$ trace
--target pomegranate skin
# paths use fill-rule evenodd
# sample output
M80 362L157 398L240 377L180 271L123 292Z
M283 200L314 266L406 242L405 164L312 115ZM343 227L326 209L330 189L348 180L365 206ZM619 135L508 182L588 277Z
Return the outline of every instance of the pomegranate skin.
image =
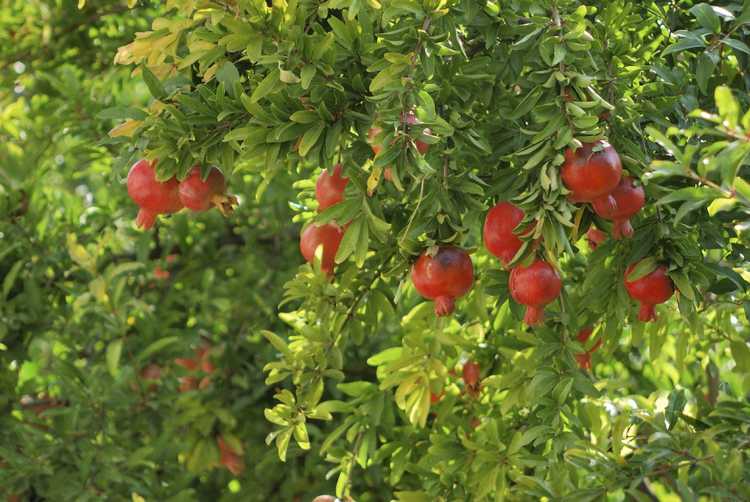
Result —
M155 170L156 161L151 162L143 159L134 164L128 173L127 184L128 195L140 208L136 221L137 226L147 229L152 227L158 214L174 213L181 210L183 206L179 198L179 184L175 178L162 182L157 181Z
M625 272L624 284L630 297L636 300L640 303L640 307L638 319L643 322L648 322L656 320L656 315L654 306L666 302L674 294L674 286L672 281L667 274L667 267L662 264L649 274L634 281L628 281L627 277L637 264L637 263L630 265Z
M608 194L619 184L622 174L622 167L620 158L615 149L606 141L600 140L593 143L587 143L575 151L568 149L564 153L565 161L561 169L561 178L566 187L572 192L569 198L574 203L599 201L600 204L610 206L615 204ZM593 148L602 148L595 152Z
M519 236L513 233L524 217L524 212L514 205L509 202L500 202L490 209L486 217L483 230L483 237L485 246L490 253L499 258L505 268L511 261L523 244Z
M645 193L642 187L634 185L634 180L630 177L624 176L616 188L612 191L611 195L615 202L613 207L595 200L592 205L596 213L602 218L613 221L613 237L617 240L632 237L634 231L629 219L639 211L645 204Z
M586 234L586 238L590 248L593 251L607 239L607 234L600 230L592 226L591 226Z
M465 385L473 387L477 385L479 381L480 375L480 368L477 362L470 361L465 363L462 370L462 377Z
M469 256L464 250L451 246L441 246L433 257L424 251L413 266L411 273L412 281L416 289L423 297L434 301L436 315L441 316L448 315L454 311L455 299L464 295L471 289L473 282L473 265Z
M332 275L335 265L335 257L344 234L343 229L334 223L328 223L320 226L312 224L305 228L301 234L300 245L300 249L303 256L308 263L312 263L314 259L316 249L319 245L323 245L323 251L321 263L321 268L328 276Z
M343 201L345 188L349 182L349 178L342 176L342 164L338 164L334 167L333 174L329 174L328 170L324 170L317 179L316 186L316 198L319 205L318 212L321 212L330 207Z
M555 300L560 293L562 286L561 279L553 267L543 260L536 260L529 267L517 266L510 272L509 287L511 295L516 302L527 307L524 322L529 326L535 326L542 323L544 316L544 306Z
M199 166L195 166L184 180L179 184L179 196L182 203L187 208L197 212L205 211L211 208L214 204L212 200L214 196L224 194L226 190L226 183L224 175L216 168L211 168L208 176L205 181L201 177L201 170Z

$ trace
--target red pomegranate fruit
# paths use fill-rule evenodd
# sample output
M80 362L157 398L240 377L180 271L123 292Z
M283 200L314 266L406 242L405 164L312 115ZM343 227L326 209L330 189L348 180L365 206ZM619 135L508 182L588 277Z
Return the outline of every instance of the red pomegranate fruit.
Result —
M592 205L596 213L602 218L613 221L613 237L618 240L624 238L632 237L634 231L629 219L639 211L645 205L645 193L642 187L635 184L633 179L624 175L617 187L612 191L611 195L615 203L613 207L595 200Z
M412 268L411 275L413 284L420 295L428 299L434 300L435 315L442 316L448 315L454 311L455 299L464 295L470 290L473 282L473 267L470 257L464 250L451 246L441 246L433 256L426 251L422 253Z
M179 197L179 185L176 179L172 178L164 182L159 182L156 178L155 167L156 161L150 162L144 159L135 163L130 169L127 179L127 188L129 197L138 205L140 209L136 218L136 225L141 228L148 229L154 225L157 215L162 214L174 213L181 210L183 206Z
M622 167L620 158L615 149L607 141L600 140L593 143L586 143L575 151L568 149L564 153L565 161L561 169L562 181L571 192L569 199L575 203L596 201L603 206L613 206L614 202L609 194L619 184L622 174Z
M328 170L324 170L317 179L316 186L316 198L319 204L318 211L320 212L343 201L345 188L349 182L349 178L342 176L342 164L337 164L334 168L333 173L329 174Z
M204 181L201 175L201 167L195 166L184 180L179 184L179 196L182 203L187 208L197 212L206 211L212 207L216 207L220 210L222 214L226 215L232 212L233 208L237 203L237 199L233 196L226 194L226 184L225 177L219 169L212 167L208 175Z
M562 286L561 280L554 268L544 261L538 259L527 267L517 266L510 272L509 287L511 295L516 302L527 307L523 321L529 326L541 325L544 315L544 306L556 299L560 293Z
M335 265L335 257L344 234L343 229L334 223L329 223L319 226L312 224L306 227L301 234L300 245L300 249L303 256L308 263L312 263L314 259L316 248L321 245L323 246L321 265L321 269L328 275L332 275Z
M674 286L672 281L667 274L667 267L663 265L658 266L655 270L645 276L633 281L628 280L628 276L638 263L631 265L626 269L624 283L627 291L630 297L640 302L640 307L638 319L643 322L647 322L656 320L655 305L666 302L674 293Z
M500 202L490 209L486 217L483 230L483 237L485 246L489 252L499 258L502 263L506 268L521 247L523 243L519 237L514 232L524 217L524 212L519 208L509 202Z
M436 394L434 392L430 392L430 401L432 405L435 405L439 403L442 399L445 393L441 391L440 393Z
M405 122L410 127L415 125L419 123L418 119L413 111L408 111L402 118L403 122ZM424 142L419 139L415 139L415 145L420 154L422 155L426 154L429 149L430 145ZM425 128L422 133L428 135L432 132L430 128Z
M600 337L591 348L581 353L575 354L575 358L580 368L584 370L591 370L592 365L591 362L591 355L602 345L602 340ZM593 332L593 327L589 326L588 327L582 328L577 335L577 340L584 346Z
M586 234L586 238L590 248L593 251L607 239L607 234L593 226L591 226Z
M466 389L469 394L474 395L478 394L480 388L479 384L481 373L479 364L473 361L469 361L464 364L462 372L462 378Z

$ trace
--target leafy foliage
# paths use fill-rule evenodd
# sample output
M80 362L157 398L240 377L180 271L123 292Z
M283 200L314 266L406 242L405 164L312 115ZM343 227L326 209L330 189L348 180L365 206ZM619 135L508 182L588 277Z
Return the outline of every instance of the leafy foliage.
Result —
M13 488L63 498L112 493L179 500L206 497L222 478L214 468L225 462L214 440L219 435L251 466L242 479L242 500L317 495L325 488L346 500L457 500L742 499L750 489L747 454L750 392L748 225L750 210L750 4L746 2L554 1L360 0L170 0L162 11L120 16L128 26L154 14L151 27L117 41L109 53L122 66L97 79L65 58L48 67L69 77L51 91L41 88L28 103L22 91L0 95L10 110L1 132L14 140L1 147L18 167L38 156L30 178L16 167L5 190L7 221L0 230L14 242L2 256L6 407L14 409L9 434L23 430L24 448L0 448ZM158 159L158 177L183 179L195 164L221 167L242 202L236 216L177 214L152 234L137 234L124 221L131 209L118 182L135 159ZM566 150L603 137L618 150L626 172L644 185L648 204L633 220L635 237L591 247L583 237L592 225L609 232L612 225L584 205L572 204L559 174ZM560 271L564 286L560 299L549 306L545 325L531 330L522 324L523 310L508 294L508 274L481 245L481 225L489 206L508 199L525 211L523 245L512 266L542 257ZM409 266L421 251L447 242L473 251L476 282L450 318L438 318L409 283ZM635 281L664 263L678 292L653 323L641 324L623 285L625 269L638 261L628 278ZM317 261L297 268L297 229L288 222L347 225L331 279ZM338 163L349 178L344 201L316 214L314 179ZM154 362L198 389L179 394L176 379L164 378L155 397L130 387L146 362ZM16 393L52 396L55 408L42 413L45 435L28 430ZM76 86L81 108L93 112L72 137L55 137L49 130L63 130L71 99L64 91ZM61 163L45 149L23 145L22 129L58 145L79 144ZM217 368L183 371L169 362L203 347ZM594 327L593 371L580 368L575 356L588 349L576 336L586 326ZM57 472L84 465L73 477L21 469L43 451ZM155 258L163 268L170 255L179 255L167 285L147 278ZM482 383L469 389L458 375L469 360L482 367ZM82 433L87 445L79 454L67 436ZM40 173L87 188L66 190ZM105 123L110 137L91 148Z

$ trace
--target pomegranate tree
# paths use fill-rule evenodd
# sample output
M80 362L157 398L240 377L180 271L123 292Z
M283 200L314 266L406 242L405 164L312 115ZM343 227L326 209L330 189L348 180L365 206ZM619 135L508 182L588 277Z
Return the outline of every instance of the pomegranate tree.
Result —
M473 283L473 267L470 257L464 250L451 246L440 246L434 255L426 251L422 253L412 268L411 274L412 282L417 290L423 297L433 300L435 304L435 313L439 316L448 315L454 311L455 299L461 297L469 291Z
M497 204L489 211L486 217L483 230L483 237L485 246L489 252L499 258L505 268L511 262L521 247L523 243L519 236L515 233L524 217L524 211L509 202L505 201Z
M156 161L150 162L144 159L135 163L128 172L127 182L128 196L140 207L136 220L136 226L147 230L153 226L158 215L178 212L183 206L179 196L179 183L174 177L164 182L157 181L155 170Z
M607 141L600 140L592 143L585 143L578 150L567 149L564 154L565 161L561 169L561 178L566 187L571 190L570 199L573 203L588 202L596 202L603 207L611 207L615 204L609 194L620 182L622 171L621 161L615 149Z
M316 186L316 198L319 204L318 211L321 212L330 207L343 201L345 188L349 182L349 178L342 175L343 168L341 164L337 164L334 168L333 173L329 174L328 170L324 170L317 179Z
M304 229L301 235L300 244L300 249L303 256L308 263L312 263L314 259L316 250L319 246L323 246L321 264L321 268L327 275L332 275L335 265L335 257L342 239L344 232L337 224L333 222L318 226L312 223Z
M226 181L224 175L219 169L212 167L205 179L201 176L201 170L200 166L195 166L189 173L187 177L179 184L179 194L180 200L185 207L193 211L200 212L215 207L224 215L231 213L237 202L237 198L226 194Z
M555 269L545 261L537 259L529 267L517 266L510 272L509 287L511 295L516 302L527 307L523 321L529 326L534 326L542 323L544 316L544 307L556 299L560 293L562 286L561 280Z
M627 176L623 176L620 182L612 192L611 195L615 203L611 206L596 199L592 204L596 213L602 218L613 221L613 237L618 240L624 238L632 237L634 231L629 219L639 211L645 205L645 193L643 189L640 185L636 185L633 179Z
M629 280L630 274L639 263L631 264L626 270L624 282L627 291L630 297L640 302L640 308L638 318L640 321L647 322L656 320L655 305L666 302L674 294L674 286L672 281L667 274L667 267L663 265L659 265L651 272L635 280Z

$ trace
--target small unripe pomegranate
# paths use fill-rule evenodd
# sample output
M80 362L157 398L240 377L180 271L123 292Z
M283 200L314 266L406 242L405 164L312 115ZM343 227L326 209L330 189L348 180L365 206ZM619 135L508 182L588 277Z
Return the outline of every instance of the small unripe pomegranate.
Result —
M591 226L586 234L586 238L590 248L593 251L607 239L607 234L593 226Z
M515 301L527 307L523 321L529 326L535 326L542 322L544 315L544 306L556 299L560 293L562 286L561 280L555 269L546 262L541 260L536 260L529 267L517 266L510 272L509 287L511 295Z
M600 140L593 143L586 143L580 148L574 151L568 148L565 152L565 161L561 169L561 177L564 184L571 192L569 199L575 203L596 201L603 206L613 206L614 202L609 195L620 181L622 173L622 166L619 156L614 148L606 141Z
M486 249L498 258L504 266L508 265L521 247L523 243L519 237L514 232L524 217L524 212L519 208L509 202L500 202L490 209L486 217L483 230L483 236Z
M332 275L335 265L335 257L344 234L343 229L334 223L328 223L320 226L313 224L306 227L302 233L300 241L300 249L303 256L307 262L312 263L314 259L316 248L322 244L323 250L321 264L321 268L327 275Z
M316 198L319 204L318 211L321 212L330 207L343 201L345 188L349 182L349 178L342 176L342 167L340 163L334 167L333 174L329 174L328 170L324 170L317 179L316 186Z
M629 219L639 211L645 205L645 192L641 186L636 186L632 178L624 176L616 188L612 191L611 195L615 202L614 207L594 201L592 205L596 213L602 218L613 221L613 237L617 240L632 237L634 231Z
M220 454L220 464L236 476L240 475L244 470L245 467L244 460L240 453L233 450L231 446L226 442L222 436L217 436L217 443Z
M172 178L164 182L157 181L155 170L156 161L150 162L144 159L137 162L131 167L127 179L128 196L138 205L140 209L136 218L136 225L141 228L148 229L154 225L157 215L162 214L174 213L180 210L183 206L179 198L179 185L176 179Z
M217 207L222 214L226 215L232 212L233 208L237 203L237 199L230 195L226 195L226 183L224 175L217 168L212 167L205 181L201 176L201 170L199 166L195 166L184 180L179 184L179 196L182 203L185 207L197 212L205 211L213 207Z
M455 299L461 297L470 290L473 282L473 266L469 255L461 249L451 246L440 246L433 257L426 251L422 253L412 268L411 275L413 284L420 295L428 299L434 300L435 315L442 316L448 315L454 311Z
M647 322L656 320L655 305L666 302L670 298L674 292L674 286L672 281L667 274L667 267L663 265L658 266L655 270L643 277L634 281L629 281L628 276L637 264L630 265L626 270L624 283L627 291L630 297L641 303L638 318L641 322Z

